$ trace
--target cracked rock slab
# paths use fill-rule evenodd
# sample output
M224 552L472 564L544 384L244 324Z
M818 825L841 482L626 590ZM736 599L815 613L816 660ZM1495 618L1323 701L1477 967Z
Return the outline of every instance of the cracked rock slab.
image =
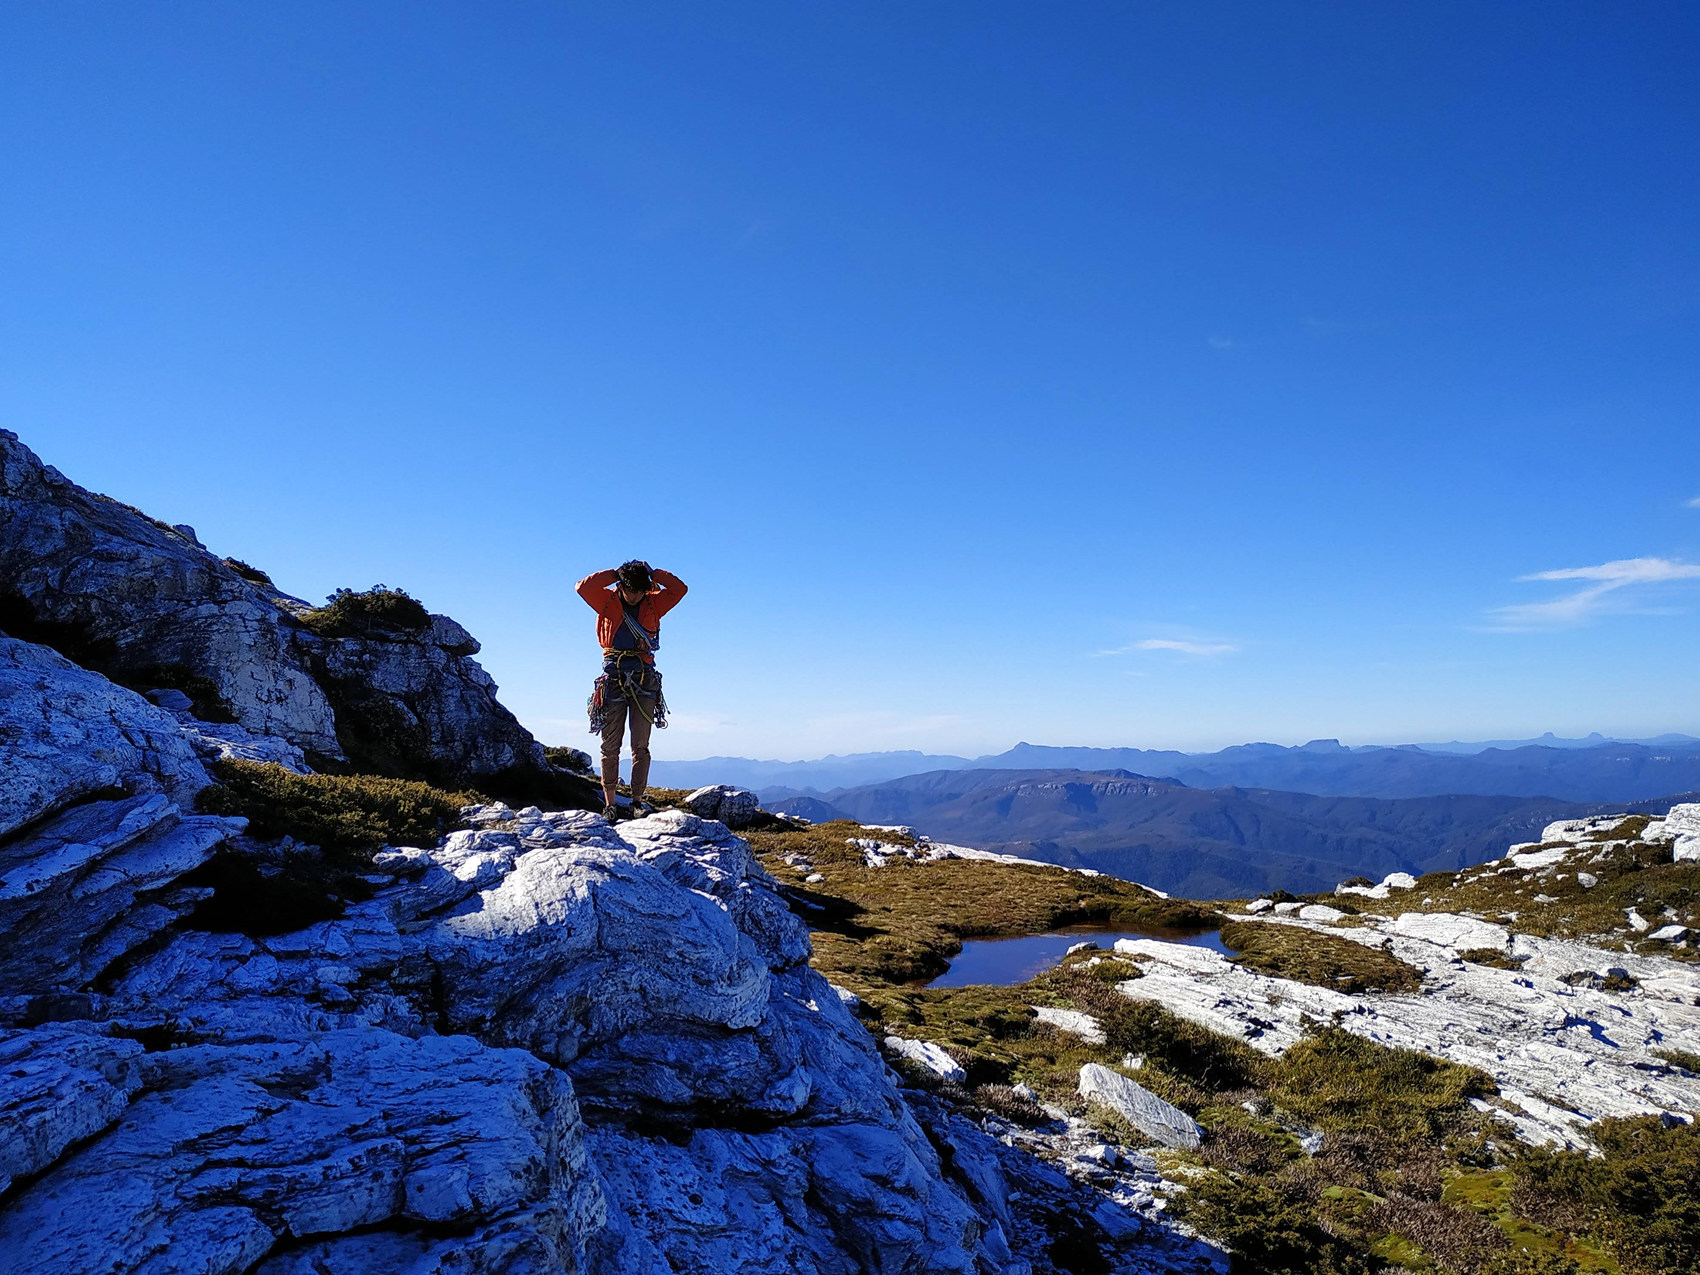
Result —
M1201 1144L1202 1132L1196 1122L1179 1109L1154 1095L1134 1081L1100 1064L1088 1063L1082 1066L1078 1082L1078 1090L1082 1097L1107 1107L1157 1143L1175 1149L1195 1149Z

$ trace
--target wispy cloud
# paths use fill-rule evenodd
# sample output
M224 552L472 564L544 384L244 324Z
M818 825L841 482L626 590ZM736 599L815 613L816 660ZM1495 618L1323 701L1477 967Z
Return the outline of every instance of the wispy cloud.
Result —
M1209 657L1234 653L1239 649L1236 645L1225 643L1202 642L1176 639L1164 639L1152 638L1138 641L1122 647L1095 652L1095 656L1111 656L1125 654L1136 651L1171 651L1195 657Z
M1639 558L1609 562L1595 566L1544 571L1518 578L1523 582L1587 581L1584 587L1548 601L1499 607L1492 612L1497 628L1508 630L1559 628L1579 625L1606 611L1627 609L1618 595L1621 590L1700 579L1700 565L1659 558Z
M1700 508L1700 495L1687 502L1687 506L1691 508Z
M1237 343L1233 338L1212 334L1207 338L1207 342L1211 348L1219 350L1227 350L1235 348Z

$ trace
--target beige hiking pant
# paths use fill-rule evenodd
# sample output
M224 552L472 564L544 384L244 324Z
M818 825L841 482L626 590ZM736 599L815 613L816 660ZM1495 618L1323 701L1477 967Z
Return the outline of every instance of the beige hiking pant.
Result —
M653 717L656 707L655 697L639 696L643 711L639 711L624 700L608 702L605 707L605 721L602 733L601 761L604 776L617 776L628 716L630 720L632 763L632 789L639 794L646 789L651 757L649 745L653 727L645 712Z

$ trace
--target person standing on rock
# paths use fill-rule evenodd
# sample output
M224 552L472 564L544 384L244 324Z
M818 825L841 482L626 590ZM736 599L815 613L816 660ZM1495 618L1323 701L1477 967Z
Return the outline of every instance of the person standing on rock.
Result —
M648 809L643 802L651 760L649 745L652 727L666 728L666 705L662 693L662 676L653 663L659 644L659 622L685 595L688 587L674 575L635 559L616 568L597 572L579 581L575 590L597 613L597 638L603 649L604 664L588 702L590 731L601 735L601 775L606 817L611 821L617 817L616 795L621 751L628 719L631 733L631 787L633 811L641 813Z

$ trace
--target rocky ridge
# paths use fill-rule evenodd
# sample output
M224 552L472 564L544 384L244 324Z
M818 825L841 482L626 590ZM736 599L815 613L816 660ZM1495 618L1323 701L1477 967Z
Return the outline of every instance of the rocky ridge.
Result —
M274 587L263 572L207 550L187 525L170 525L109 497L85 490L42 461L11 432L0 430L0 630L54 648L76 663L137 689L176 691L174 706L213 721L234 721L252 737L273 739L325 764L424 779L451 787L482 783L484 791L575 794L587 808L595 802L589 785L568 782L548 764L541 746L496 699L496 685L474 659L479 643L450 617L419 612L414 619L372 619L339 632L318 633L308 624L316 609Z

